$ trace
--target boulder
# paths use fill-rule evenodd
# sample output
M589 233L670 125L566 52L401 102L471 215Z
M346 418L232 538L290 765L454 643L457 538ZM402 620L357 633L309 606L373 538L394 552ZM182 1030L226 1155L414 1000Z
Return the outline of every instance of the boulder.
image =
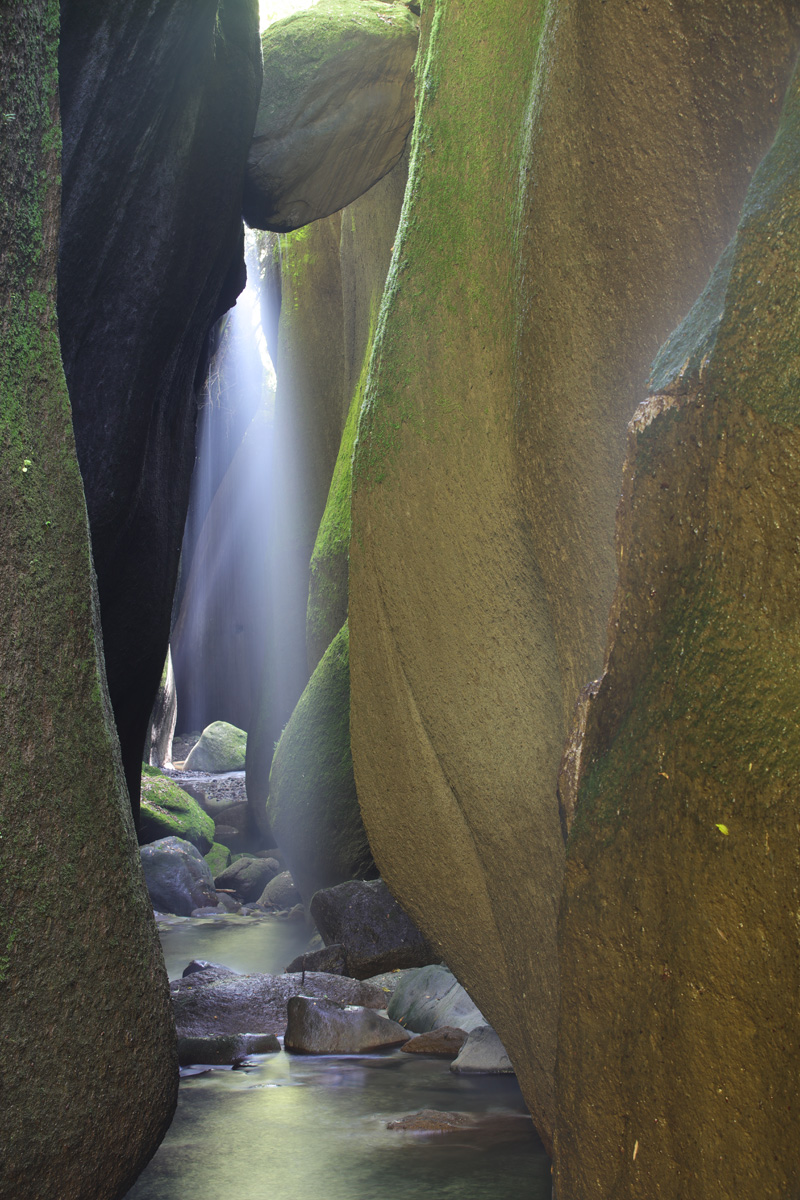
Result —
M206 862L214 879L219 875L230 865L231 859L231 852L228 847L216 841L214 841L210 849L204 856Z
M310 912L326 945L343 944L347 957L347 975L360 979L396 968L419 966L436 961L436 953L390 893L382 880L360 881L354 880L317 892L311 901Z
M214 822L202 809L197 801L166 776L156 769L143 767L139 837L140 844L145 844L173 836L192 843L205 856L212 848L215 839Z
M346 954L343 946L334 944L299 955L284 969L286 973L309 971L318 971L330 974L342 975L346 974Z
M194 909L216 904L216 898L213 877L199 850L189 842L177 837L171 836L142 847L140 852L145 881L153 907L158 911L186 916L191 915Z
M420 1034L410 1039L402 1048L404 1052L429 1055L454 1059L458 1056L469 1036L465 1030L448 1026L442 1026L428 1032Z
M184 969L182 973L183 978L193 974L203 973L203 976L206 981L210 980L212 971L214 974L213 978L220 978L226 975L236 975L238 973L229 967L204 960L193 959Z
M454 1074L513 1074L514 1070L498 1034L489 1025L482 1025L470 1030L463 1046L458 1055L451 1064L450 1069Z
M321 889L376 873L358 805L350 748L349 635L346 621L318 664L277 744L270 774L270 791L266 808L269 825L285 853L296 887L306 903Z
M794 73L775 143L753 176L737 233L695 306L658 353L645 398L632 420L616 529L620 577L612 611L605 671L587 706L560 921L561 1013L557 1082L556 1191L563 1197L735 1196L741 1200L800 1195L800 1063L798 901L800 746L796 699L800 688L800 556L798 333L800 326L800 77Z
M217 721L207 726L203 731L199 740L189 753L184 766L185 771L199 771L211 773L222 773L233 771L244 770L246 753L247 733L225 721Z
M161 679L151 713L147 740L145 744L145 758L151 767L172 767L172 744L177 718L177 697L171 652L168 648L166 661L162 673Z
M322 0L313 7L273 24L263 34L264 81L245 181L244 216L250 226L287 233L338 211L368 190L394 167L401 157L414 117L414 83L411 71L417 49L418 21L405 5L366 0Z
M215 878L215 886L220 889L233 891L239 900L246 903L258 900L267 885L280 871L279 865L275 859L254 858L244 855L232 863Z
M389 1003L388 1010L390 1016L411 1030L420 1033L431 1031L443 1026L453 1026L468 1032L487 1023L472 1000L445 965L430 965L417 970L410 970L403 973Z
M286 975L255 974L205 978L205 971L171 983L174 1017L179 1036L200 1036L248 1032L283 1034L286 1028L288 1000L293 996L325 997L343 1004L378 1009L383 1007L385 999L381 990L363 983L339 976L308 972L303 982L302 974Z
M301 900L300 894L295 887L289 871L284 871L277 875L266 885L257 901L260 906L266 908L286 909L296 906Z
M657 348L697 295L730 235L753 170L769 145L800 34L792 0L755 5L706 0L700 5L557 2L534 9L528 0L500 4L423 4L409 183L362 407L354 456L349 600L352 750L359 800L373 856L389 886L466 986L509 1050L537 1128L552 1150L559 979L556 936L565 857L555 787L568 723L579 689L601 671L616 565L612 541L627 429Z
M199 9L180 0L133 7L125 0L97 4L63 0L58 64L63 136L61 228L58 291L59 326L79 460L82 468L97 578L108 681L132 804L138 813L140 771L150 715L167 654L173 602L195 454L196 408L205 377L211 330L244 285L241 204L244 170L259 98L262 75L257 5L246 0L230 4L213 0Z
M407 1041L411 1035L396 1023L368 1008L342 1005L327 998L296 996L289 999L287 1008L288 1016L284 1045L286 1050L296 1053L319 1054L359 1054L399 1045Z
M179 1037L178 1042L178 1057L181 1067L197 1064L210 1065L228 1065L235 1064L250 1055L280 1052L281 1047L277 1037L273 1034L251 1034L245 1033L187 1037Z

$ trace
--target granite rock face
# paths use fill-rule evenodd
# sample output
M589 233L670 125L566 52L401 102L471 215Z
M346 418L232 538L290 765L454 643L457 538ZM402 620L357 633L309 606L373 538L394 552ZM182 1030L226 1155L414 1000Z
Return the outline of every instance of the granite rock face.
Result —
M620 578L611 618L606 669L588 711L580 755L578 800L570 836L560 938L562 997L557 1086L556 1185L559 1196L596 1200L616 1197L795 1196L799 1189L800 1087L798 1083L800 962L795 917L800 901L797 795L800 784L800 737L797 720L800 565L795 537L800 523L800 418L797 267L800 256L800 81L794 76L775 143L752 180L738 231L697 304L657 357L646 399L631 423L617 533Z
M139 772L148 721L167 652L171 611L194 458L196 393L203 380L208 332L243 287L241 204L244 169L262 82L256 0L166 0L151 6L116 0L103 4L64 0L59 58L64 154L58 309L63 355L89 515L110 691L134 813L138 812Z
M177 1061L163 961L143 882L105 679L85 507L60 356L55 306L59 216L60 138L57 87L58 4L50 0L14 0L3 5L0 21L0 174L3 196L0 212L0 655L2 769L0 773L0 1035L4 1100L0 1110L0 1194L20 1200L115 1200L126 1192L156 1149L169 1124L177 1098Z
M613 532L627 429L656 349L693 301L731 234L752 171L769 145L798 41L797 8L791 3L674 5L517 0L498 6L443 2L424 6L408 190L379 323L354 454L349 610L351 649L351 737L358 798L375 861L391 889L466 986L508 1050L539 1133L552 1146L558 991L556 929L565 858L555 790L559 764L576 695L601 670L607 617L615 582Z
M249 226L286 233L338 211L366 192L395 166L402 154L414 117L414 82L411 72L418 41L418 21L405 5L374 0L324 0L269 27L262 35L264 80L253 141L248 158L243 211Z

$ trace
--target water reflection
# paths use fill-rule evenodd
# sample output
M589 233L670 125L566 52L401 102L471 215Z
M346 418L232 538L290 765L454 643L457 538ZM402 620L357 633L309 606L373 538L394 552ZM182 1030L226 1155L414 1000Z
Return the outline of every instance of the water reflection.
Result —
M167 917L159 920L159 932L169 979L180 978L187 963L195 957L226 965L241 973L283 973L284 967L307 948L309 934L304 922L291 922L272 917L248 917L232 915L224 918L202 919Z

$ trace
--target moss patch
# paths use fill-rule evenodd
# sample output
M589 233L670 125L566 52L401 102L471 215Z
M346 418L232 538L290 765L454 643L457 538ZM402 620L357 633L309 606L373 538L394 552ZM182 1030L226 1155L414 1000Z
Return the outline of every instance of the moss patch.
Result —
M195 799L164 775L154 769L142 770L140 831L139 838L141 844L149 843L164 837L176 836L193 843L203 855L211 850L214 839L214 821L203 810Z

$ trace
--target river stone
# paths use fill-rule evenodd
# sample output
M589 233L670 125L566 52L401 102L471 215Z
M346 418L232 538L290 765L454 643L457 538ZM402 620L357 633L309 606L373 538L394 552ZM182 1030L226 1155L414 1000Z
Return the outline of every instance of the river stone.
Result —
M514 1070L507 1053L497 1033L489 1026L485 1024L471 1029L459 1054L451 1064L450 1069L455 1074L513 1074Z
M215 1065L230 1065L251 1054L263 1054L279 1052L281 1047L277 1037L273 1034L227 1034L211 1035L203 1037L179 1037L178 1042L178 1058L181 1066L200 1064Z
M394 167L401 157L414 117L414 83L411 70L418 45L418 21L403 4L364 0L324 0L271 26L262 35L264 82L245 179L244 216L251 227L288 232L340 210L368 190Z
M203 810L196 800L156 768L143 767L142 774L139 840L142 845L173 836L190 842L204 855L210 851L214 843L214 822Z
M326 944L343 944L347 955L347 974L360 979L396 968L418 966L435 961L438 956L391 894L382 880L359 881L354 880L317 892L311 900L310 912Z
M257 901L260 907L285 909L293 907L301 901L301 896L295 887L289 871L283 871L275 876L265 887Z
M345 977L313 972L306 973L304 982L301 973L290 975L253 974L204 980L202 971L170 984L176 1026L179 1036L204 1036L222 1033L262 1032L282 1035L286 1028L288 999L297 995L327 997L342 1004L381 1009L386 1000L379 989Z
M769 143L798 44L797 7L789 0L753 4L547 3L534 20L531 0L507 0L502 4L423 5L416 122L407 194L361 414L354 458L349 598L352 750L359 801L374 857L394 894L437 947L508 1047L536 1127L552 1151L559 980L556 937L564 858L555 782L570 718L579 689L601 671L616 570L613 534L628 423L641 396L655 349L694 300L732 232L751 175ZM484 263L477 284L465 264Z
M233 891L240 901L246 903L258 900L267 885L279 872L279 864L273 859L254 858L244 855L233 862L220 874L215 877L215 887Z
M296 1053L321 1054L359 1054L402 1044L410 1038L409 1033L396 1023L368 1008L342 1005L327 998L296 996L288 1000L288 1019L284 1043L286 1050Z
M217 721L207 726L203 731L199 740L189 753L184 765L185 771L201 771L211 773L221 773L244 770L245 764L247 737L246 732L227 722Z
M286 973L309 971L319 971L331 974L342 975L346 974L346 954L343 946L339 944L332 944L296 957L285 969Z
M800 959L796 915L799 907L800 681L800 558L798 331L800 327L800 78L794 74L774 145L753 177L736 236L697 303L656 357L648 393L632 420L616 531L620 579L610 619L606 668L586 718L560 925L562 995L557 1086L557 1192L562 1197L794 1197L800 1195L800 1021Z
M213 877L199 850L189 842L174 836L162 839L140 848L140 854L145 880L153 907L158 911L185 916L190 916L193 910L216 902Z
M226 975L235 975L239 973L229 967L204 960L193 959L187 964L182 973L182 977L185 978L190 975L202 973L205 981L210 981L211 976L210 973L214 972L214 978L220 978Z
M443 1026L452 1026L468 1032L486 1024L485 1019L467 993L445 965L430 965L420 969L404 972L388 1005L389 1016L413 1031L420 1033L428 1032Z
M429 1109L425 1109L418 1112L387 1123L386 1128L390 1130L397 1130L419 1132L443 1132L461 1130L474 1124L474 1119L464 1113L450 1112ZM409 1043L401 1049L408 1049Z
M406 1053L424 1054L455 1059L458 1056L469 1035L465 1030L448 1026L442 1026L428 1032L416 1035L407 1043L402 1048Z

